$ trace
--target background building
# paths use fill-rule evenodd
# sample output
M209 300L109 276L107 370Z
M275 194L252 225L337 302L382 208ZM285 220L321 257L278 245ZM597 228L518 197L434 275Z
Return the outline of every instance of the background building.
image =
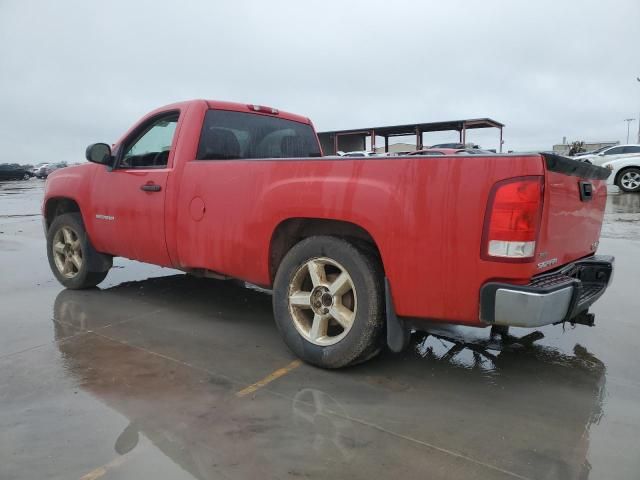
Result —
M502 152L504 124L489 118L478 118L476 119L468 119L438 122L389 126L370 127L345 130L319 132L318 135L324 155L334 155L339 151L361 151L367 149L367 145L371 146L371 150L379 152L378 146L384 145L382 152L397 151L406 151L421 150L424 145L423 133L435 132L456 131L458 135L458 141L463 144L467 144L467 131L474 129L496 128L499 133L499 151ZM395 137L415 137L415 142L410 148L398 147L388 141ZM401 150L392 150L392 148L404 148Z

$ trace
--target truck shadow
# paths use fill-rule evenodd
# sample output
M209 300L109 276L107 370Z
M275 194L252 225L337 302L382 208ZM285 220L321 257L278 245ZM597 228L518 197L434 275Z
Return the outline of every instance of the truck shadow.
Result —
M587 478L589 473L589 428L602 417L606 370L603 363L578 344L569 353L535 343L497 350L478 347L477 342L424 334L414 335L409 349L401 354L386 353L358 367L337 371L325 371L306 366L269 388L278 389L278 400L254 401L250 410L233 395L240 388L235 371L250 369L260 372L266 355L287 354L273 322L270 294L235 283L177 275L121 284L104 290L61 291L55 301L53 316L55 338L68 372L80 387L129 419L130 423L114 442L116 453L124 455L137 447L140 434L198 480L228 473L237 478L255 478L260 475L287 476L289 470L306 474L356 474L376 456L392 455L375 449L381 430L462 451L472 457L487 459L530 478ZM244 352L240 365L236 358L215 362L203 369L167 360L215 341L229 343ZM110 331L127 324L135 325L135 338L117 343L105 340ZM144 351L131 346L169 327L156 346L145 344ZM313 460L330 454L335 462L321 467ZM78 333L98 332L80 337Z

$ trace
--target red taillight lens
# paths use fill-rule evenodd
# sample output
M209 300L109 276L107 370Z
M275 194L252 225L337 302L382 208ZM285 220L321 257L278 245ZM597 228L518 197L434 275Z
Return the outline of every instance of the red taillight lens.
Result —
M482 257L491 260L505 260L528 261L534 256L537 237L539 232L542 203L543 177L534 176L509 179L499 182L495 185L491 193L486 214L482 246Z

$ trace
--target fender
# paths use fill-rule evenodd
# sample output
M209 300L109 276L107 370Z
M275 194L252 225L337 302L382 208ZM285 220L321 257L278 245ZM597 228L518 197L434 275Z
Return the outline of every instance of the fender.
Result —
M86 231L91 241L95 245L95 236L93 230L92 211L90 193L94 175L98 168L106 168L99 165L87 163L58 170L52 173L48 178L46 182L45 195L42 205L42 212L45 229L49 226L46 218L47 212L47 206L51 200L66 198L73 201L78 205Z

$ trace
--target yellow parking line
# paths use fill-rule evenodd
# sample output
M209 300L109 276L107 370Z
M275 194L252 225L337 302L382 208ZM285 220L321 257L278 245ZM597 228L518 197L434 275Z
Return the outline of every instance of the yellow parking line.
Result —
M102 477L106 474L108 469L117 467L121 465L126 460L127 456L122 456L116 458L110 462L89 472L81 477L80 480L96 480Z
M303 363L299 360L295 360L284 367L276 370L261 380L241 390L236 393L236 397L243 397L254 392L288 373L301 365Z
M79 480L95 480L101 477L106 473L106 469L103 467L99 467L81 477L81 479Z

